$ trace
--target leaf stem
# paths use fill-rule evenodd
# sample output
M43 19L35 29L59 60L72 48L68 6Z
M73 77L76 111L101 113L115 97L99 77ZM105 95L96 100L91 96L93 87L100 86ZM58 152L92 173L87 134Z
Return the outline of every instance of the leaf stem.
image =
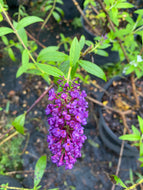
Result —
M1 8L3 13L4 13L5 16L7 21L13 30L17 37L19 41L20 41L24 48L25 49L28 51L29 56L33 62L34 63L36 63L35 59L33 57L28 49L25 45L23 41L19 35L17 31L14 27L6 12L3 7L1 3L0 4Z
M69 83L71 71L72 69L71 65L69 68L67 79L67 83Z
M1 142L0 141L0 146L5 143L5 142L9 140L18 134L20 133L17 131L13 133Z
M50 12L43 23L40 30L42 30L48 21L51 16L53 11L54 11L56 4L56 0L54 0L53 5L50 11Z

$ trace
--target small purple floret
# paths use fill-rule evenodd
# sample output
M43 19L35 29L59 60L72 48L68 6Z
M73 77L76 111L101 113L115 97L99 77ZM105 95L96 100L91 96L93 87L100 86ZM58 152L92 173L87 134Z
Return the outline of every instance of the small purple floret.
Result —
M48 100L54 101L53 102L53 104L49 104L45 110L46 114L46 115L50 115L47 121L50 126L49 129L49 133L47 138L48 146L52 154L52 155L51 159L53 163L56 163L58 167L65 165L65 169L72 169L74 164L77 160L77 158L81 157L81 149L83 144L87 138L84 134L84 128L81 126L87 124L88 110L87 112L88 104L86 100L85 101L86 93L84 90L80 92L80 85L75 81L74 80L70 87L69 83L64 83L64 79L58 82L63 89L63 91L61 92L55 93L54 89L49 90L49 96Z

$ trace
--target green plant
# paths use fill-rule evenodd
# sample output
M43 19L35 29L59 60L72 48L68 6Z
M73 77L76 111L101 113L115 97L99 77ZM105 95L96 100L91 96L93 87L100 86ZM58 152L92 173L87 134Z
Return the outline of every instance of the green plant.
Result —
M59 8L57 4L63 4L62 0L52 0L48 1L50 0L45 0L45 1L41 7L42 10L46 12L49 11L50 11L48 15L43 23L41 27L41 31L43 29L45 25L48 21L51 16L52 15L55 19L58 23L59 22L61 21L61 16L65 15L64 14L63 10L60 8Z
M82 27L81 20L79 17L75 17L72 22L71 24L73 25L75 29L78 28Z
M128 134L120 136L121 141L122 140L125 140L133 142L133 145L138 147L139 149L139 154L140 156L139 161L143 162L143 119L139 116L138 115L139 129L133 125L132 126L132 134ZM141 164L141 168L143 165L143 164Z

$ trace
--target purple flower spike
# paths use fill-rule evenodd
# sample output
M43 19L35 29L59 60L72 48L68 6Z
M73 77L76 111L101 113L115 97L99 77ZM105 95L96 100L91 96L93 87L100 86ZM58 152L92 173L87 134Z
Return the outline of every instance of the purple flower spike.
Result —
M55 99L55 94L56 96L54 89L51 89L49 92L49 96L48 100L52 100L51 101Z
M88 109L88 104L85 99L86 95L86 91L80 91L80 86L77 82L76 78L70 86L68 83L65 83L64 78L58 82L63 89L63 91L61 92L55 93L54 89L49 90L49 100L53 101L53 104L49 104L45 110L46 114L46 115L50 115L47 121L48 121L49 127L49 134L47 138L48 146L52 154L52 155L51 159L53 163L56 163L58 167L62 166L64 165L66 170L68 169L72 169L77 160L77 158L81 157L81 149L83 145L83 144L87 138L84 134L84 129L81 125L86 125L87 121L88 114L87 107Z

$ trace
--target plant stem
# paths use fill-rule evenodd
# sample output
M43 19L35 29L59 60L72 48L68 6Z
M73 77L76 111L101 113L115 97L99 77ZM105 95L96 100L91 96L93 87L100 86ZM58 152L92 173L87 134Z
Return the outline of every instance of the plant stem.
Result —
M1 188L5 189L4 188L15 190L13 189L18 190L31 190L33 189L22 188L14 187L10 187L6 185L0 185L0 189Z
M72 69L71 65L69 68L67 79L67 83L69 83L71 71Z
M131 81L133 92L134 97L136 102L136 106L137 108L140 107L139 99L137 95L136 90L135 81L134 72L132 72L131 75L130 79L131 77Z
M7 20L7 21L13 30L17 37L19 41L20 41L24 48L25 49L28 51L29 56L33 62L34 63L36 63L35 59L33 57L26 46L25 45L23 41L19 35L17 31L14 27L7 14L2 5L3 4L0 4L2 11L4 14Z
M56 4L56 0L54 0L53 5L50 11L50 12L43 23L40 30L42 30L48 21L51 16L53 11L54 11Z
M44 91L41 95L31 106L26 112L26 115L34 108L36 104L40 102L42 98L46 95L53 86L53 84L51 84L49 88Z
M142 178L139 182L123 190L129 190L133 189L139 185L143 183L143 179Z
M13 133L1 142L0 141L0 146L5 143L5 142L9 140L18 134L19 134L18 131L17 131Z
M72 0L77 9L83 17L83 18L90 27L95 33L96 35L101 36L101 35L97 29L95 27L94 29L90 22L86 17L81 8L76 0Z

